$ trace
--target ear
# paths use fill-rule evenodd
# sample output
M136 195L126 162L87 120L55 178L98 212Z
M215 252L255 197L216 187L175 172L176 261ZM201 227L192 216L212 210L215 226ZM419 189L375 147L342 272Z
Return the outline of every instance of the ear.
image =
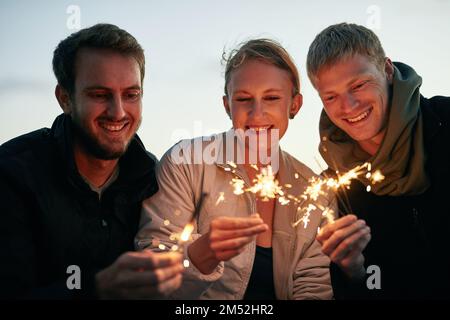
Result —
M394 73L394 67L392 61L390 60L391 59L386 57L385 66L385 71L387 79L389 84L392 84Z
M231 120L231 112L229 103L228 98L225 94L223 97L223 103L225 110Z
M55 88L55 95L61 108L65 114L71 114L72 112L70 96L66 90L58 84Z
M302 94L298 93L293 98L293 102L289 111L289 117L290 119L294 119L294 118L299 111L303 103L303 98Z

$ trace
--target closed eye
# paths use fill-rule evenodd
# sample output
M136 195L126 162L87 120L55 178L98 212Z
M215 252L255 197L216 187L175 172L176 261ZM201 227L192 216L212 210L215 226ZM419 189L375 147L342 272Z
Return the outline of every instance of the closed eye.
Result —
M364 82L359 83L354 86L353 89L353 90L357 90L364 87L367 82L368 81L364 81Z
M263 99L271 101L278 100L281 98L279 96L268 96Z
M235 99L235 100L239 102L243 102L250 101L251 98L247 97L239 97Z
M125 94L125 98L128 100L134 101L139 99L140 95L141 95L139 91L135 91L137 92L129 92Z
M332 102L335 98L335 96L326 96L328 97L324 97L323 100L326 102Z

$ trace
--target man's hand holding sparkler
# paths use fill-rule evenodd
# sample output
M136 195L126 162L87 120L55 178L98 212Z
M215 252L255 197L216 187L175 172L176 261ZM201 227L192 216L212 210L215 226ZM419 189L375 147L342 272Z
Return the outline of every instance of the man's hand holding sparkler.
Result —
M211 274L221 261L226 261L240 254L248 243L255 240L255 236L268 230L268 226L263 221L258 214L254 214L249 217L219 217L210 222L210 230L195 241L188 247L189 258L196 267L200 271L204 274Z
M326 255L330 257L331 261L338 265L347 276L354 279L359 279L365 277L364 259L363 252L371 238L370 229L366 224L364 220L358 220L355 215L347 215L323 227L318 234L317 239L322 245L322 250Z
M147 250L139 252L128 252L123 254L109 267L99 272L96 276L96 285L99 298L104 299L164 299L172 292L180 287L182 280L182 272L184 268L182 264L182 255L177 252L171 252L157 253Z

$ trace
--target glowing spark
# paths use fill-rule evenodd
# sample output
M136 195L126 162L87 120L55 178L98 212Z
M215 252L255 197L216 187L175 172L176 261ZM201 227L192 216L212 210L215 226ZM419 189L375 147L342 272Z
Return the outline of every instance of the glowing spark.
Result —
M278 199L280 204L282 205L286 205L289 204L290 200L289 200L284 197L279 197Z
M383 181L385 179L384 174L383 176L380 170L376 170L372 175L371 179L373 184L374 183L375 183Z
M331 209L327 207L322 212L322 217L323 217L327 220L327 224L329 223L333 223L334 221L334 211Z
M325 182L325 181L319 178L313 177L309 180L310 184L306 189L303 195L305 195L308 199L308 197L315 201L317 201L318 197L321 195L325 195L325 193L322 189L322 187Z
M189 260L185 259L183 262L183 266L186 268L188 268L190 265Z
M253 164L250 165L250 166L257 171L259 171L259 169L257 165Z
M366 188L366 191L369 192L371 191L371 187L369 184Z
M233 178L230 183L233 185L233 193L237 195L240 195L244 193L244 184L245 184L243 180L239 178Z
M164 219L164 225L166 226L170 225L170 221L166 219L165 221Z
M227 164L232 167L235 168L237 168L237 166L234 162L230 161L228 161Z
M161 250L165 250L166 248L167 247L163 244L161 244L157 247Z
M188 241L194 229L194 225L192 223L188 223L184 228L180 236L180 240L183 242L184 242Z
M299 178L299 174L297 173L294 174L295 179L298 179Z
M299 211L305 211L304 215L297 221L292 225L294 226L295 228L298 224L303 223L305 229L307 228L308 224L310 221L310 216L312 211L317 209L316 205L310 204L309 203L308 207L302 209Z
M173 251L178 251L179 249L180 248L176 245L173 245L171 249Z
M219 196L215 204L217 206L219 203L224 201L225 200L224 193L225 192L221 192L220 191Z
M249 191L255 194L259 194L263 201L268 201L269 198L274 198L278 195L283 195L281 186L279 186L279 182L276 180L271 166L270 165L265 168L261 168L261 173L256 175L256 179L254 179L254 186L250 187Z

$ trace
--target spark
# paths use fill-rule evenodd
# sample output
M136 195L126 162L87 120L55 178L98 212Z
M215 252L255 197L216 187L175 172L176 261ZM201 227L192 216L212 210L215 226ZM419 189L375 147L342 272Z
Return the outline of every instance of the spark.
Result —
M372 183L375 183L383 181L385 179L384 174L383 176L380 170L376 170L372 175L371 179Z
M164 224L165 226L169 226L170 224L170 222L167 218L165 221L164 219Z
M240 195L244 193L245 192L244 187L245 183L242 179L238 178L233 178L230 183L233 185L233 193L237 195Z
M194 225L192 223L188 223L184 228L180 236L180 240L183 242L184 242L188 241L194 229Z
M220 191L219 196L215 204L217 206L219 203L224 201L225 200L224 193L225 192L221 192Z
M183 265L186 269L187 268L190 266L189 260L185 259L184 258Z

